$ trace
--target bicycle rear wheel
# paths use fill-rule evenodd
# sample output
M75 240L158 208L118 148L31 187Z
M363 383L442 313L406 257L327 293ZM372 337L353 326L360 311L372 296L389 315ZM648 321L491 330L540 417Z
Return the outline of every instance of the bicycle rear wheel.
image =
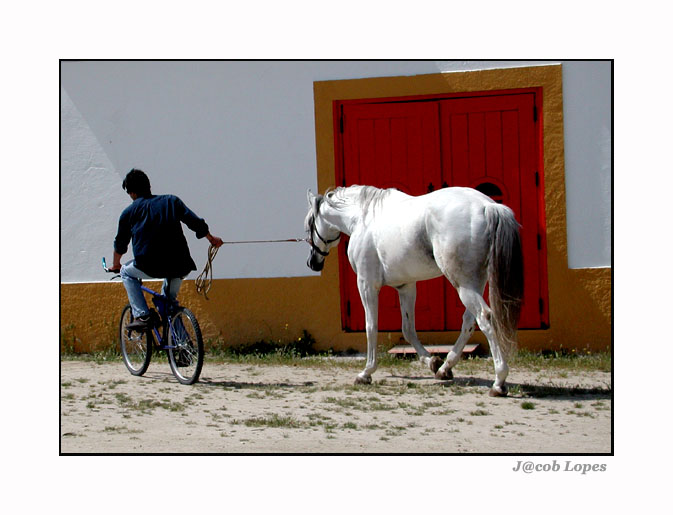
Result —
M204 355L204 347L201 332L195 315L189 310L182 307L173 317L168 329L168 359L171 370L180 383L189 385L197 382L203 365Z
M131 310L131 306L127 305L122 312L120 323L120 347L124 363L131 374L137 376L141 376L145 373L149 366L152 354L152 337L149 329L141 332L128 330L126 327L134 318Z

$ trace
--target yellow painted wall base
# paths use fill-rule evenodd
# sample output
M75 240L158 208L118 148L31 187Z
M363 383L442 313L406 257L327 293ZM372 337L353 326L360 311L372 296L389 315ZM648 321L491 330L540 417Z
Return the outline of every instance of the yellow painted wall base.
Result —
M316 340L316 349L323 350L345 351L351 349L363 351L367 348L365 334L342 332L338 285L330 287L328 279L330 272L338 273L337 259L329 259L322 277L263 279L215 280L207 300L196 293L193 281L184 281L180 295L181 303L191 309L199 320L207 346L211 340L233 346L258 341L293 341L307 330ZM561 297L573 298L573 302L553 301L550 306L551 328L546 330L527 330L519 332L519 347L530 350L565 349L600 351L609 349L611 344L610 289L604 286L610 282L610 269L568 270L563 279L564 291ZM77 352L89 352L116 345L120 312L127 301L124 287L118 283L95 283L91 284L61 284L61 345ZM420 332L422 343L436 345L456 342L458 331L443 332ZM386 349L401 342L401 332L381 332L378 343ZM471 341L487 346L485 338L477 330Z

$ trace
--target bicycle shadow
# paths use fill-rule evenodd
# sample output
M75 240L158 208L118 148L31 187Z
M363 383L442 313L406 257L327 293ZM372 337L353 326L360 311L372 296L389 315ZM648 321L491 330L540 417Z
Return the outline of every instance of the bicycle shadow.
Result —
M287 388L311 387L316 385L316 381L305 381L293 383L285 381L267 382L261 382L241 381L221 379L206 376L202 376L195 385L197 386L216 387L234 389L250 389ZM169 371L165 371L156 370L147 372L143 375L143 379L153 381L169 383L176 383L174 375Z
M298 388L315 386L317 384L313 381L306 381L294 383L282 381L278 382L256 382L227 380L221 380L214 378L202 377L197 384L204 386L227 388L238 390L239 389L248 389L252 390L274 388Z

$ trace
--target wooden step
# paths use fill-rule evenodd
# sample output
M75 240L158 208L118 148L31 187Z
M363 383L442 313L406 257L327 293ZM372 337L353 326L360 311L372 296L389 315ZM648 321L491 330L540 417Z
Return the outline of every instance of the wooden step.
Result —
M407 344L403 345L396 345L387 352L391 354L401 355L416 354L416 350L410 345ZM454 345L428 345L424 347L432 354L448 354L453 349ZM463 355L478 355L480 344L466 344L462 351Z

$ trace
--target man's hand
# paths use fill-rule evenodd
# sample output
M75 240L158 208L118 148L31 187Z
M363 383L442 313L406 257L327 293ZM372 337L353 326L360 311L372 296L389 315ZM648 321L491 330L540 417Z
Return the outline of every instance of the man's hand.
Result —
M216 248L218 248L223 245L223 241L220 237L212 236L209 232L206 236L206 237L210 243L212 245Z
M121 268L121 260L122 254L120 254L115 251L113 251L113 262L112 266L108 268L108 272L117 273L119 273Z

